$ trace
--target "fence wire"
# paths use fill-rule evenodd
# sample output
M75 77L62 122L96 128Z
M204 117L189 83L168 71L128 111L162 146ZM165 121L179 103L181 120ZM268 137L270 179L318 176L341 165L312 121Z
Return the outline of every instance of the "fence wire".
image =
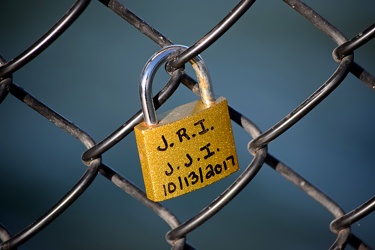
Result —
M87 133L76 125L59 114L49 106L38 99L12 80L18 71L37 57L60 37L85 11L90 4L90 0L77 0L62 18L45 34L27 49L11 60L0 59L0 100L2 104L11 94L32 109L80 141L87 149L82 155L82 160L86 167L85 172L70 190L44 214L28 226L13 235L8 229L10 225L0 224L0 249L15 249L34 237L53 222L73 204L95 181L99 173L136 200L152 211L169 225L170 229L166 234L166 239L173 249L194 249L194 243L187 242L186 236L212 218L229 203L254 179L261 168L266 164L329 211L334 217L330 225L331 230L337 237L329 249L343 249L348 245L356 249L371 249L367 244L351 232L350 226L369 215L375 208L375 195L346 213L340 205L316 187L308 180L271 154L268 150L268 145L293 126L313 110L339 86L349 75L353 75L371 89L375 89L375 78L354 59L354 52L375 37L375 23L360 30L354 38L348 39L333 25L318 13L301 1L295 0L284 0L284 2L334 41L337 45L332 54L333 58L338 64L337 68L326 81L299 105L281 120L263 133L258 129L255 121L251 121L233 107L229 107L231 119L253 138L248 145L248 151L253 157L249 164L229 187L199 212L182 223L174 213L161 203L156 203L147 199L143 190L135 185L117 170L102 161L102 155L111 149L131 133L135 125L143 120L141 109L119 127L98 143ZM224 18L205 35L167 64L166 69L171 76L168 82L154 98L155 107L159 108L172 96L181 83L198 95L197 82L181 69L190 60L210 47L235 24L245 14L251 15L250 10L256 0L239 2ZM107 1L101 0L102 4L161 47L172 45L172 41L118 1ZM124 213L131 213L135 211L124 210ZM1 141L4 147L7 142ZM2 168L9 167L2 164Z

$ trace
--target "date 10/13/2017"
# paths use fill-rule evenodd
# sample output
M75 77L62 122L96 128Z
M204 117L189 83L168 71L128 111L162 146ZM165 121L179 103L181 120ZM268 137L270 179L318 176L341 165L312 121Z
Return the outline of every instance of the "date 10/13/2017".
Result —
M191 185L193 186L199 183L203 184L205 180L208 180L216 175L220 175L224 171L228 170L228 162L232 166L236 165L234 156L230 155L223 160L222 163L218 163L213 166L212 164L208 164L205 168L199 167L196 171L192 171L186 176L180 177L182 176L177 176L177 180L168 182L167 184L163 184L164 195L168 197L168 194L173 194L178 188L182 191L184 187L187 188ZM172 165L168 164L171 169L170 175L172 174L173 170ZM168 171L165 171L167 176Z

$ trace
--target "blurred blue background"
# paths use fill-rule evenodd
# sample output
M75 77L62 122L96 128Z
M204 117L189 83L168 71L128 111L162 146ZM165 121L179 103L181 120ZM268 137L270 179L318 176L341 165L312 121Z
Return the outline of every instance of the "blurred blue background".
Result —
M14 81L60 114L72 121L99 142L126 121L140 106L138 95L138 81L141 70L147 60L159 47L96 0L92 2L80 18L54 43L45 52L12 75ZM201 54L210 71L216 95L226 96L230 105L257 124L262 131L267 130L291 111L328 79L337 66L330 54L336 46L330 39L281 1L265 1L256 2L237 24L213 45ZM350 74L341 85L322 103L302 120L269 145L269 152L291 167L337 202L347 212L375 195L374 175L375 121L375 93ZM71 188L85 171L80 155L86 150L79 142L9 94L0 107L0 220L12 233L16 233L42 215ZM333 218L326 210L268 167L264 166L252 182L222 211L188 236L188 242L200 249L328 249L336 237L329 229L329 223ZM164 238L169 227L149 210L104 178L100 175L79 199L53 223L26 243L19 249L170 249ZM210 30L236 5L238 1L160 1L120 1L126 6L177 44L191 45ZM37 40L65 13L74 1L0 1L0 54L7 60L12 59ZM375 2L367 0L305 1L350 39L375 21ZM241 170L229 177L204 189L163 203L182 221L189 219L223 191L242 171L252 159L246 148L251 138L234 123L234 133ZM103 156L102 160L143 189L143 184L133 132ZM375 248L375 214L371 215L352 225L353 233ZM375 74L375 41L371 41L355 53L356 62ZM165 110L198 99L182 85L161 110ZM154 92L160 89L168 78L161 70L155 79ZM193 75L188 65L186 70Z

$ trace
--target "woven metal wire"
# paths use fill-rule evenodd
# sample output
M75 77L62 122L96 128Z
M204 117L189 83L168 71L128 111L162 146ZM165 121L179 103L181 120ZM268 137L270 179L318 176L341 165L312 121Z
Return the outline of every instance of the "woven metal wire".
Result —
M44 103L28 91L22 88L23 82L16 84L17 73L29 64L47 48L58 42L60 36L77 22L91 3L87 0L77 0L59 21L26 50L10 60L1 57L0 76L0 100L5 106L9 96L13 96L82 143L86 149L82 154L82 161L86 166L84 173L72 186L68 192L46 212L27 226L15 233L10 232L8 223L0 224L0 249L14 249L23 245L55 222L69 207L77 202L79 197L98 179L98 173L149 209L166 222L170 228L166 233L166 239L173 249L195 249L194 242L186 241L186 236L202 227L204 223L213 218L254 180L262 167L268 165L278 173L316 201L334 217L329 226L336 238L329 249L343 249L348 245L356 249L371 249L357 235L352 232L350 226L369 216L375 208L375 196L346 212L336 201L320 190L311 182L271 154L268 149L272 143L311 112L341 84L349 76L353 75L371 89L375 89L375 78L354 59L353 53L375 37L375 24L363 28L352 39L347 39L336 27L314 10L301 1L293 0L283 1L293 10L297 12L336 43L332 55L338 66L328 79L288 114L273 126L263 132L258 129L256 122L246 117L233 106L229 107L231 119L251 137L248 146L248 151L251 155L249 163L227 188L211 202L207 202L204 208L183 222L165 205L148 200L143 190L131 182L124 171L111 167L101 157L112 150L132 132L135 125L143 120L141 109L135 113L119 127L95 143L91 135L58 113L50 106ZM166 68L170 75L168 82L154 98L155 107L159 108L173 95L181 83L197 94L198 88L196 81L183 71L182 67L195 56L203 53L218 42L223 35L230 32L231 28L239 21L244 14L251 15L251 10L255 0L250 1L241 1L206 34L187 49L167 64ZM148 38L161 47L173 44L172 41L118 1L99 1L102 5L133 26ZM111 88L111 81L103 83L109 92L117 90ZM7 141L2 141L2 154L6 154ZM235 91L241 91L241 83L233 84ZM132 209L124 209L123 213L137 213ZM147 235L140 235L139 242L148 239ZM38 147L38 140L34 138L33 147ZM95 122L105 122L105 119L98 117ZM234 230L238 226L229 224L230 230ZM272 220L263 222L272 226ZM242 241L251 241L251 235ZM100 95L91 97L99 101ZM9 128L9 133L18 133ZM11 168L3 164L0 168ZM248 216L257 216L249 212ZM1 48L0 53L8 48ZM95 118L95 110L91 114ZM11 189L4 192L12 193ZM301 222L301 227L307 225ZM111 249L110 241L107 246Z

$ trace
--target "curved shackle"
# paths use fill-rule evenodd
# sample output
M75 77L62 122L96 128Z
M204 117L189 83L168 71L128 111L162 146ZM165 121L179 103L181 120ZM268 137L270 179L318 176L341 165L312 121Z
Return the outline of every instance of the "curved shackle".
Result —
M175 53L182 50L186 50L189 47L181 45L172 45L163 48L157 52L148 60L143 69L141 74L139 90L144 120L147 126L152 126L158 124L158 120L156 114L153 100L152 89L152 82L156 72L161 65L177 54ZM202 58L199 55L190 60L198 80L199 89L202 102L208 107L213 105L215 102L215 98L211 83L210 77L206 66Z

